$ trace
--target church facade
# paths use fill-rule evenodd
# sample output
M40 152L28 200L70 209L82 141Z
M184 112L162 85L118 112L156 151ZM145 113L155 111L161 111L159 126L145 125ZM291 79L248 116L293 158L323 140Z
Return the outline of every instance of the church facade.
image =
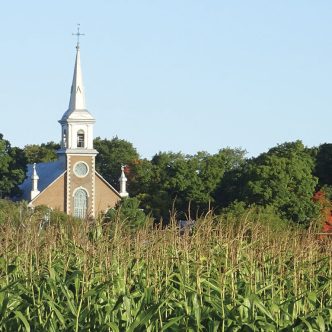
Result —
M68 110L63 115L59 122L61 126L61 148L57 151L58 159L52 162L28 165L27 177L20 187L23 199L29 202L30 206L46 205L53 209L57 209L79 218L94 217L112 207L123 197L129 196L126 190L126 178L122 169L121 175L119 179L120 185L120 192L111 186L95 169L95 158L98 153L93 146L93 128L95 119L86 108L81 65L79 43L76 45L76 57Z

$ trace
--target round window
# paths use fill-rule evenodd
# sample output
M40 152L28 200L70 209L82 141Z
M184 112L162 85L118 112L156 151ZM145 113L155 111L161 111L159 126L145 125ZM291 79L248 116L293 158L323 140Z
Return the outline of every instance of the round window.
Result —
M88 168L87 164L83 162L80 162L76 164L74 168L74 171L77 176L82 177L86 176L88 173Z

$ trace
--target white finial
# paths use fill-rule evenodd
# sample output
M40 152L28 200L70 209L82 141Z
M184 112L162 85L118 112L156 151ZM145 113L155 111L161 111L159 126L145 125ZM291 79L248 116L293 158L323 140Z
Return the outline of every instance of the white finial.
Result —
M33 166L33 172L31 177L32 181L31 199L32 200L41 192L38 189L38 183L39 177L36 170L36 163L34 163Z
M125 175L124 170L125 166L121 166L121 175L119 179L120 187L120 191L119 193L122 198L130 196L126 190L126 185L127 179Z

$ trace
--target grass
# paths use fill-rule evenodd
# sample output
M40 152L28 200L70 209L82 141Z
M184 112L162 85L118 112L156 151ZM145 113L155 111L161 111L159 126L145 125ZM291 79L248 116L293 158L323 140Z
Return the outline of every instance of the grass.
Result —
M180 236L174 223L165 229L150 226L134 232L120 222L93 225L78 220L54 221L44 229L40 229L40 218L36 215L24 215L25 219L18 222L8 218L0 226L0 331L332 331L332 271L331 240L319 240L316 235L304 229L281 229L277 231L267 223L259 221L247 214L236 220L227 220L210 214L197 222L193 234Z

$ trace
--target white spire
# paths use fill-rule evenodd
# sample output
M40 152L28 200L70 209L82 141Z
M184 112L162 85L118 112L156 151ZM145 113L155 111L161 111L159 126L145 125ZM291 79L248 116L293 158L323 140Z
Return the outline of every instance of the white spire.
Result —
M130 196L126 190L126 185L127 179L124 173L124 167L126 166L121 166L121 175L119 179L120 186L120 190L119 193L122 198Z
M38 183L39 177L36 170L36 163L34 163L33 166L33 172L31 177L32 181L31 199L32 200L41 192L38 189Z
M76 56L74 70L73 78L71 88L70 99L68 109L63 115L59 122L62 123L69 120L80 121L80 120L85 121L95 121L92 115L87 111L85 103L85 96L83 82L83 78L81 66L80 54L80 50L79 43L77 43L76 48Z
M76 46L76 57L69 104L68 110L63 115L59 122L61 125L61 149L57 152L60 154L70 150L80 151L80 154L83 150L87 153L92 153L96 154L96 150L93 149L93 126L95 122L94 117L90 114L86 108L82 73L80 55L79 39ZM78 28L77 38L81 35Z
M71 88L71 92L69 105L68 110L72 111L77 110L85 110L85 100L83 83L83 79L81 66L80 55L80 51L79 44L77 44L76 49L77 49L76 56L74 71L72 84Z

